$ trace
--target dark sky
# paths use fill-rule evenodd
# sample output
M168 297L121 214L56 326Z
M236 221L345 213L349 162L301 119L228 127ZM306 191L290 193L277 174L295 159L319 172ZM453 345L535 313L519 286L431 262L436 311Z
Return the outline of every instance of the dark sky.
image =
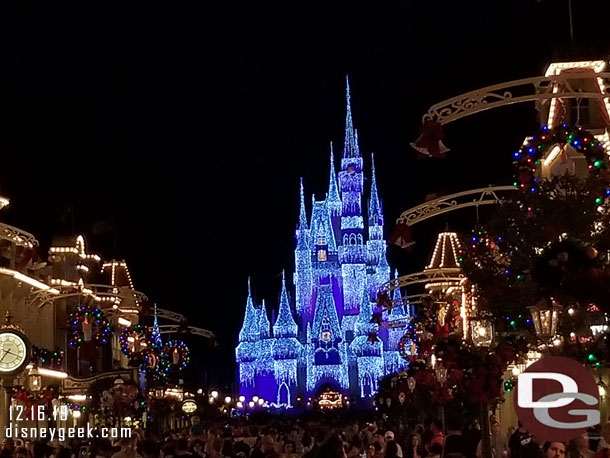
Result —
M538 126L533 104L504 108L455 122L446 128L446 142L452 150L442 162L418 162L408 143L417 137L421 116L430 105L449 97L490 84L541 74L549 61L609 57L610 45L606 24L610 16L610 1L574 0L574 45L570 46L567 0L410 1L370 2L368 9L354 4L314 4L268 9L261 3L199 2L201 9L166 3L164 8L123 4L122 8L25 8L4 13L0 20L3 33L0 112L0 191L12 200L0 219L34 233L46 248L54 234L84 233L90 248L108 258L127 259L136 286L162 307L186 313L192 323L215 331L221 343L215 359L229 379L231 356L243 313L247 275L252 275L257 298L277 307L282 267L292 271L295 226L298 213L298 179L304 177L307 192L322 196L327 187L329 141L341 151L345 116L344 79L350 74L353 114L368 172L371 152L375 152L379 186L385 210L388 235L399 212L421 202L426 193L469 189L480 185L508 183L511 177L510 151ZM417 249L410 255L390 249L390 262L404 273L420 269L430 250L430 234L446 225L457 227L466 215L450 215L416 229ZM92 225L102 220L116 224L116 235L92 235ZM72 205L72 217L64 212Z

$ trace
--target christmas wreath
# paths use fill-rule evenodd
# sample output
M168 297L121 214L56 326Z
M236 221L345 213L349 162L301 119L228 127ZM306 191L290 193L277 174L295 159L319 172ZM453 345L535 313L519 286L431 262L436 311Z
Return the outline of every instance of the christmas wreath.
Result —
M110 321L100 309L96 307L92 308L84 305L80 305L68 316L68 325L70 336L68 343L70 347L75 347L80 345L84 342L92 342L99 346L108 343L112 330Z
M547 153L563 154L568 145L584 156L588 166L594 177L599 179L599 195L610 196L610 190L608 186L610 179L607 155L603 144L595 138L593 134L581 127L571 127L563 124L551 129L545 125L538 134L528 138L518 151L513 154L516 175L514 185L525 191L529 190L532 194L539 190L539 180L537 176L543 156Z
M124 328L119 337L119 339L121 350L126 356L135 355L152 346L148 332L148 328L140 323Z

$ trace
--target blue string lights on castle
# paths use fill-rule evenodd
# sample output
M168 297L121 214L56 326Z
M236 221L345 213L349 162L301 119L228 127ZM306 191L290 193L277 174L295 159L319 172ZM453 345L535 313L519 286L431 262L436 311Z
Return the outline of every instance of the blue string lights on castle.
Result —
M303 179L300 184L300 205L296 235L294 282L294 303L287 285L288 275L283 275L279 308L275 321L269 321L266 306L256 307L249 281L245 313L236 352L239 375L240 394L249 398L256 395L276 406L292 407L298 397L315 397L328 388L353 398L370 397L376 392L378 380L386 373L402 370L408 364L399 355L397 346L404 329L380 330L378 339L370 339L371 332L379 326L371 323L374 302L380 286L390 280L390 269L386 257L386 242L383 237L384 222L382 206L378 194L374 163L371 156L371 174L368 205L363 205L365 186L364 164L352 118L349 85L347 81L346 94L347 103L345 137L339 174L335 172L334 151L331 143L329 187L324 200L318 201L312 196L311 217L308 221ZM408 320L409 306L401 306L392 311L393 318ZM363 208L369 211L366 228Z

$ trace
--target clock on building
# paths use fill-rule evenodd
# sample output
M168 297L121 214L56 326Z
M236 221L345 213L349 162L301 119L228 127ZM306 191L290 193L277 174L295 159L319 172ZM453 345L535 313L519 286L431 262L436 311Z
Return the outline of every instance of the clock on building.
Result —
M16 374L22 371L29 362L31 354L31 345L23 330L18 326L11 323L11 317L8 311L7 311L4 325L0 326L0 376L4 376Z

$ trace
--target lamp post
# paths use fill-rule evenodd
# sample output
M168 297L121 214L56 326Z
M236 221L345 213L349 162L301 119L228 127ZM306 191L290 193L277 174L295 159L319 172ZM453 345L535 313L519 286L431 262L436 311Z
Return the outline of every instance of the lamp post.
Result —
M435 372L436 378L439 383L442 387L446 381L447 377L447 368L443 366L442 362L438 358L435 367ZM444 431L445 429L445 417L444 404L441 403L440 409L441 417L441 421Z
M474 345L478 347L489 347L493 343L494 337L494 328L493 324L490 320L483 319L479 320L470 320L471 334L471 338Z
M471 339L473 344L479 352L485 354L493 343L495 336L493 322L488 319L474 319L470 321L471 333ZM482 450L482 454L483 458L490 458L492 454L491 433L489 419L489 410L487 402L480 402L480 409L481 440Z
M32 392L36 394L41 390L42 386L42 378L38 371L36 367L30 371L28 375L29 381L29 387ZM39 426L38 413L37 411L35 415L35 421L37 430Z
M546 345L554 337L557 332L557 330L559 319L559 314L562 308L558 303L551 298L550 304L544 299L537 303L536 305L529 307L536 334Z

